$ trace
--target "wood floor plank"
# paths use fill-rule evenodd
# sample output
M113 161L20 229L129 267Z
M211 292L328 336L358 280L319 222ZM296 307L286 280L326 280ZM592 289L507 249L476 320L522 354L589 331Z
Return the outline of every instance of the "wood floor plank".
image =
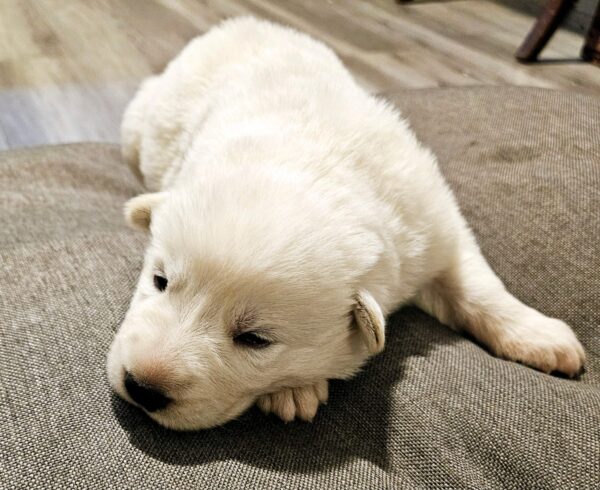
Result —
M45 17L46 21L57 33L62 61L65 67L65 75L73 82L79 83L107 81L143 77L152 71L147 59L130 40L128 33L130 29L126 22L128 18L116 19L102 1L78 2L65 2L61 0L35 0L34 4L39 17Z
M32 31L27 18L22 8L22 3L18 0L0 0L0 62L19 59L40 54L37 44L34 40Z
M119 26L127 40L126 43L135 48L152 73L161 72L169 61L193 38L207 30L210 26L203 30L198 29L183 12L177 12L154 0L128 0L124 2L120 0L103 0L93 5L99 12L104 11ZM123 29L124 24L127 28Z

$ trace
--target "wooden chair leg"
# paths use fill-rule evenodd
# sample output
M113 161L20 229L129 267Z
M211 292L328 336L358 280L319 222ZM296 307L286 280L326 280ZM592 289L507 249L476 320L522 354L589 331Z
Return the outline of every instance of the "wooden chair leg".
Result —
M567 14L575 4L575 0L549 0L538 17L533 27L515 54L516 58L520 61L531 61L535 60Z
M597 7L591 24L585 39L585 43L580 56L585 60L600 65L600 2Z

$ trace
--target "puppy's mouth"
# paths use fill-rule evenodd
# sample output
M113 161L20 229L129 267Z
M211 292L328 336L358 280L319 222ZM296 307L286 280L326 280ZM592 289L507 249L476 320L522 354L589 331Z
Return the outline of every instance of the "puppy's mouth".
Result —
M186 398L180 399L175 397L163 388L150 385L132 375L118 360L119 346L114 344L108 357L108 376L111 387L123 400L140 409L155 422L168 429L179 431L189 431L213 428L236 418L250 407L254 401L254 397L246 396L221 409L214 406L214 401Z
M224 424L235 419L247 410L255 400L240 400L219 412L218 415L206 416L200 408L200 404L193 404L197 409L193 410L191 405L185 404L186 405L172 403L163 409L150 412L146 408L141 407L144 412L155 422L162 426L171 430L180 431L192 431L210 429Z

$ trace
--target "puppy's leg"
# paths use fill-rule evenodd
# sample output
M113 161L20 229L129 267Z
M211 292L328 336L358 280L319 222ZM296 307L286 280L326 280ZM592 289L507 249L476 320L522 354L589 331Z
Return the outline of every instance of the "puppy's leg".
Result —
M419 293L416 299L417 305L439 319L443 323L457 330L465 330L497 356L520 362L545 372L559 371L572 377L581 371L585 358L584 351L570 327L561 320L550 318L527 306L511 295L483 258L473 236L466 228L462 231L456 251L448 269Z
M258 406L265 414L273 413L286 422L292 421L297 417L306 421L312 421L320 404L326 403L328 396L328 382L324 380L311 385L298 388L290 388L274 393L263 395L257 401Z

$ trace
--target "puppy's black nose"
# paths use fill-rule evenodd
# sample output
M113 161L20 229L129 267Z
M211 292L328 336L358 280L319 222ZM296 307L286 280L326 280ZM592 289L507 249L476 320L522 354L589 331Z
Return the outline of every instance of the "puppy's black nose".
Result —
M165 408L172 400L169 398L156 388L148 384L138 381L128 372L126 372L124 383L126 389L130 397L137 403L149 412L153 412Z

